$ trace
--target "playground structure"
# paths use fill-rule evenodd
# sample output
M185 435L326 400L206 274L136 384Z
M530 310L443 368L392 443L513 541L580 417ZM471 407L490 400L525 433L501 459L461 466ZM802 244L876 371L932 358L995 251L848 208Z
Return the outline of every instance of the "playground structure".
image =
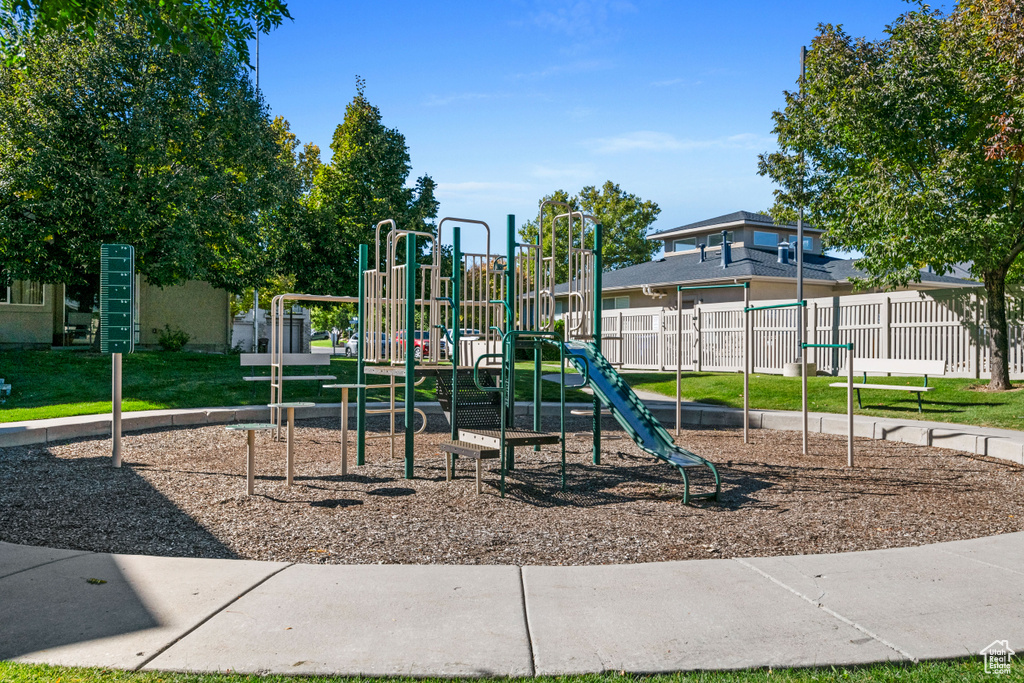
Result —
M592 416L593 464L601 464L601 415L606 409L640 448L678 470L684 481L683 503L698 498L717 499L722 484L714 464L679 446L601 353L602 227L593 217L548 200L540 205L537 244L517 242L514 215L506 220L506 256L492 254L491 228L483 221L447 217L439 221L437 234L401 228L391 219L375 225L374 263L369 263L369 245L359 246L358 341L356 395L356 466L364 465L367 439L390 439L393 456L398 438L404 438L404 477L414 477L415 436L426 428L425 414L416 407L416 386L430 376L435 378L438 400L451 426L451 440L441 445L450 478L458 456L477 461L477 492L481 491L482 460L499 459L500 491L504 496L506 474L516 467L516 448L561 445L561 486L566 487L566 362L575 367L594 394ZM541 374L543 349L556 349L559 363L559 428L557 432L542 431ZM528 429L517 424L515 412L516 352L533 358L532 423ZM285 300L348 301L352 298L289 294L274 298L271 341L272 403L283 403L282 368L272 360L280 351L276 319L282 318ZM569 268L565 337L555 331L555 298L558 246L564 246ZM466 227L484 232L484 249L478 253L462 251L461 232ZM690 468L707 469L713 480L713 491L691 493ZM385 433L368 434L366 417L375 414L390 415L389 428ZM368 410L367 391L388 390L388 408ZM443 274L442 241L452 223L451 272ZM367 384L367 375L389 378L386 384ZM548 206L557 212L546 228L543 218ZM403 414L403 430L396 429L396 415ZM414 422L416 413L422 418L418 430Z
M682 341L683 320L682 291L743 288L743 442L749 444L750 410L750 378L752 359L752 325L751 314L755 312L792 308L798 308L800 312L798 323L802 328L805 324L806 299L787 303L759 306L750 306L749 282L728 284L677 287L676 366L676 436L680 436L682 405ZM811 344L802 342L800 355L801 373L802 454L808 456L808 387L807 382L808 366L806 350L811 348L844 349L848 351L847 414L848 425L847 444L847 462L849 467L854 467L853 366L853 343L841 344ZM723 232L723 245L726 238Z

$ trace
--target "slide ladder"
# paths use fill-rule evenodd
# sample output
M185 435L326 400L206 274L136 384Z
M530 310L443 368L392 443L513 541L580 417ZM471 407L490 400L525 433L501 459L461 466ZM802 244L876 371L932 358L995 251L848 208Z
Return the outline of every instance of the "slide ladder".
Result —
M675 444L672 437L592 342L564 342L564 354L584 375L589 385L636 444L643 450L677 468L684 479L684 505L694 498L708 498L717 500L721 487L720 477L713 463ZM701 466L709 468L715 483L715 492L691 495L687 469Z

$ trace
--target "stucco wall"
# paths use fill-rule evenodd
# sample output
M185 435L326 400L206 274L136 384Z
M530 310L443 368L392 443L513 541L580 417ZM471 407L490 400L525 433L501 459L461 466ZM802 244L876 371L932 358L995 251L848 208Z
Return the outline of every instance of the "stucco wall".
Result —
M0 348L21 348L32 347L49 348L53 342L54 318L54 285L43 285L43 305L0 304Z
M159 288L143 281L139 291L140 347L158 347L158 337L167 324L173 329L181 329L191 336L186 349L226 352L230 341L230 294L224 290L217 289L205 282L191 281L183 285Z

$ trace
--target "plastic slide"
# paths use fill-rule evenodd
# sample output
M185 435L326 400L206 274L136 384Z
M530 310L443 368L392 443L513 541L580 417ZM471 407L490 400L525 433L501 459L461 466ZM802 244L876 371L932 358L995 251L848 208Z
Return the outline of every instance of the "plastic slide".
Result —
M565 357L571 361L586 378L590 386L637 445L646 452L678 468L686 483L684 504L691 498L706 497L717 499L720 488L720 479L713 463L675 444L672 437L606 359L592 343L566 342L564 346ZM711 470L715 481L715 490L713 494L690 495L686 467L705 466Z

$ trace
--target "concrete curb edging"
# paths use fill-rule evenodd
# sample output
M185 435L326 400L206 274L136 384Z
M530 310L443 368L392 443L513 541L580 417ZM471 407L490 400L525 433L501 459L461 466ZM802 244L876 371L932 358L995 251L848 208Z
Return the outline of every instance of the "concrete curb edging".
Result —
M901 421L856 415L854 423L855 436L957 450L1007 461L1024 466L1024 432L967 425L910 420ZM47 443L85 437L109 437L111 433L110 417L104 414L0 424L0 448ZM270 420L270 409L260 406L227 407L129 412L122 415L122 428L124 433L151 429ZM696 404L684 404L681 414L681 426L686 427L742 427L742 410ZM751 410L750 428L789 431L801 431L801 413L793 411ZM845 435L847 428L845 415L810 413L807 427L811 433ZM671 400L643 398L653 414L665 425L675 425L675 405ZM296 409L297 419L339 417L340 403L323 403L311 408ZM421 402L416 405L429 415L441 415L440 405L435 402ZM526 402L517 405L517 415L532 415L532 406ZM567 408L589 408L591 403L567 404ZM350 419L355 415L355 405L349 404ZM370 405L381 407L388 404L379 403Z

